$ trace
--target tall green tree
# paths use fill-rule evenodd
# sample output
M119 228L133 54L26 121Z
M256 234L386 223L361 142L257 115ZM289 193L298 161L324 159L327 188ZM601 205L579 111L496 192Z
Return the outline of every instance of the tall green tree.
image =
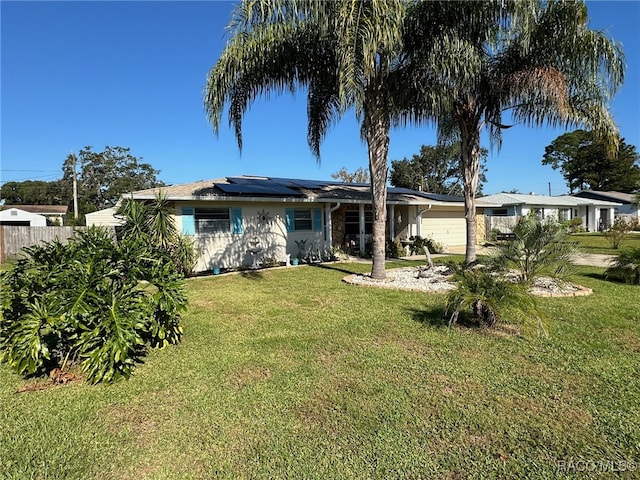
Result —
M74 153L68 156L63 165L63 181L70 183L73 177L73 164L76 160L78 188L80 211L83 214L113 206L117 202L121 195L133 191L162 186L162 182L157 179L159 172L147 163L143 163L141 158L132 155L129 148L117 146L116 147L106 146L104 151L95 153L90 145L78 151L77 159L74 159Z
M545 153L542 161L542 165L551 165L553 169L560 169L571 193L583 189L611 191L618 191L628 193L635 191L640 180L640 158L635 146L624 143L624 139L620 139L617 152L613 155L608 155L606 143L592 132L579 129L559 136L549 145L545 149Z
M362 167L360 167L353 172L348 172L346 168L342 167L339 171L332 174L331 175L332 178L347 183L359 183L366 184L370 182L370 175L368 170Z
M463 196L462 170L460 166L460 151L459 144L452 145L422 146L418 154L413 155L411 159L391 160L390 182L392 186L421 190L433 193L459 196ZM481 152L479 181L478 186L478 194L482 194L482 184L487 181L485 174L486 170L485 163L489 151L482 147Z
M0 198L7 204L42 205L67 205L71 196L71 192L66 190L66 185L61 180L49 181L37 181L27 180L25 181L10 181L3 184L0 188Z
M338 119L347 110L353 107L361 126L361 135L368 148L373 218L373 255L372 278L385 278L385 236L389 133L395 108L393 99L400 91L392 74L397 65L401 49L401 35L406 3L401 0L378 0L366 2L354 0L318 1L275 0L268 2L257 2L246 0L235 9L229 28L231 36L223 53L208 75L205 97L205 109L214 129L218 133L224 107L228 104L229 123L235 129L238 145L242 147L242 119L252 101L260 95L273 91L279 92L294 91L301 86L307 89L308 111L308 143L319 160L320 146L330 124Z
M498 0L477 2L418 2L410 9L404 31L404 48L409 60L407 69L418 92L415 103L405 107L413 110L415 116L423 118L438 117L440 135L445 138L453 132L460 139L467 229L466 263L472 263L476 257L475 199L480 171L480 134L486 128L493 145L500 147L505 123L502 116L509 111L513 122L531 126L548 125L585 125L607 140L611 152L616 149L617 129L608 109L609 100L623 81L624 61L620 47L602 32L590 29L586 4L581 1L562 1ZM435 24L444 33L436 35L427 26Z

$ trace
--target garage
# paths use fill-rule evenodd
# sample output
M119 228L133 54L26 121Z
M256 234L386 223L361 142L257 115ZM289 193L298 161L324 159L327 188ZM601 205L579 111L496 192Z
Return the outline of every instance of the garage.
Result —
M422 227L421 229L423 238L430 238L441 244L445 248L455 246L464 246L466 243L466 225L463 208L439 208L435 206L422 214Z

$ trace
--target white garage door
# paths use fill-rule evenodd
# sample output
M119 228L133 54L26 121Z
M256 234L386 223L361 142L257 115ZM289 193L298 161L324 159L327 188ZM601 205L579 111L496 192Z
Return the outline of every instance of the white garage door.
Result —
M431 238L444 246L464 246L466 243L466 225L463 208L443 210L434 208L423 213L422 224L422 236L425 238Z

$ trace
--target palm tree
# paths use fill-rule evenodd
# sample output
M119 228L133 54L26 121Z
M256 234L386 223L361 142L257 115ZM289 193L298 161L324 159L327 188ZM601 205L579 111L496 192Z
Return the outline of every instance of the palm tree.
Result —
M507 127L503 122L503 112L510 111L514 122L532 126L549 125L586 125L608 140L612 153L617 146L617 129L607 107L609 100L623 81L624 69L623 54L619 47L602 32L589 29L586 5L581 1L555 1L494 0L479 2L418 2L409 10L404 32L404 48L409 60L405 67L414 81L413 85L422 101L403 107L410 109L414 118L439 117L439 132L446 137L454 131L461 143L461 165L463 177L467 232L466 263L472 263L476 257L475 197L478 181L481 131L487 128L493 145L500 146L502 130ZM434 25L438 25L439 33L434 35Z
M262 93L292 91L299 87L307 87L308 113L308 144L319 161L320 145L331 123L338 120L345 111L353 107L361 124L361 136L368 148L373 217L373 255L372 278L385 278L385 240L389 134L394 108L393 96L402 91L391 84L401 47L402 24L406 5L402 0L374 0L366 2L355 0L318 1L274 0L266 2L243 1L235 10L229 26L231 33L227 46L209 73L205 93L205 108L215 132L219 130L223 110L228 103L229 124L235 129L238 145L242 148L242 119L250 103Z

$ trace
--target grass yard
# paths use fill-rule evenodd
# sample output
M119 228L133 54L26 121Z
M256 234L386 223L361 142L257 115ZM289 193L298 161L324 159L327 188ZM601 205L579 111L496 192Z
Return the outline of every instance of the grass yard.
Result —
M552 326L550 339L516 337L508 333L443 326L443 296L360 287L339 282L346 273L368 271L368 264L337 264L324 267L302 267L189 280L190 307L184 318L185 335L181 345L151 353L129 381L92 387L79 383L31 392L15 393L25 382L0 365L0 479L102 479L299 478L339 479L384 478L482 479L493 478L638 478L640 473L640 288L601 280L602 268L580 268L576 281L595 290L591 297L540 300Z
M621 243L618 250L613 249L610 243L602 233L590 233L574 234L570 235L570 239L578 242L584 252L598 254L617 254L622 249L626 247L636 247L640 248L640 232L635 232L629 234Z

